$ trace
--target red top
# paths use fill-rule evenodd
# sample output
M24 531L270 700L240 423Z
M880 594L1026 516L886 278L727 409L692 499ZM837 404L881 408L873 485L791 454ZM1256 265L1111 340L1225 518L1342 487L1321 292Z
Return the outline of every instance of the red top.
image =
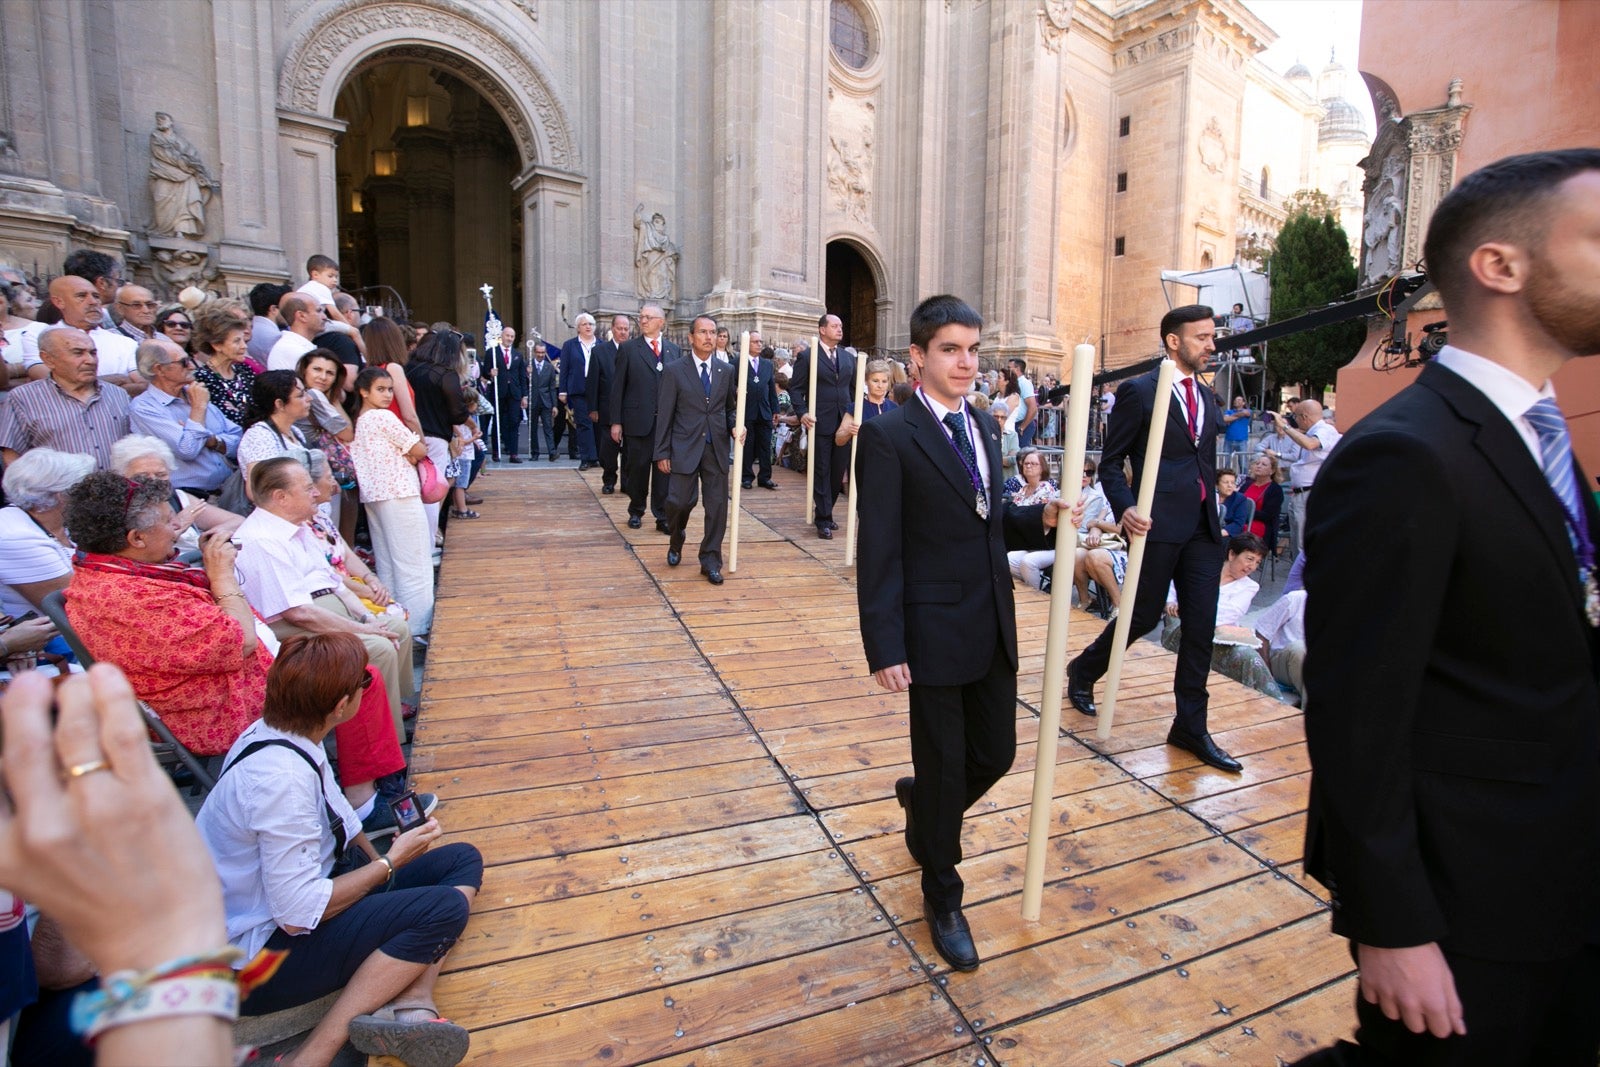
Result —
M271 654L259 640L250 655L244 653L240 623L218 607L207 590L183 583L79 568L63 593L67 615L87 650L98 661L114 663L125 673L136 694L158 713L177 739L198 755L224 754L247 726L261 715Z
M1251 500L1255 506L1255 515L1259 517L1254 519L1250 525L1248 532L1258 537L1265 539L1266 531L1264 520L1258 516L1263 515L1264 497L1271 482L1263 483L1258 485L1253 482L1239 490L1246 498Z

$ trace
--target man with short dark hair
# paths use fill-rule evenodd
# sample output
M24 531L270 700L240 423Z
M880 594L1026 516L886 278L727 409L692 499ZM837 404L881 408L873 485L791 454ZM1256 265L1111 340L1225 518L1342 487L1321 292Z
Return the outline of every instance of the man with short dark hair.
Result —
M711 584L722 585L722 544L728 517L729 477L731 442L744 439L744 427L736 425L737 380L730 364L715 358L715 320L703 314L694 318L691 329L692 359L682 359L665 368L660 378L654 454L659 472L670 477L666 507L670 538L667 561L671 567L679 564L687 522L698 494L704 506L704 531L698 554L701 570Z
M278 314L278 305L284 295L292 291L290 286L263 282L253 287L249 292L248 299L253 315L252 326L248 348L248 354L264 366L267 362L272 348L281 335L282 324Z
M611 321L609 336L594 346L587 378L586 389L590 402L589 418L593 426L598 462L602 472L602 495L613 495L617 481L620 445L610 434L611 395L617 357L622 344L629 339L630 325L627 315L614 315Z
M1322 466L1307 516L1305 725L1312 772L1305 869L1330 891L1334 932L1349 939L1360 973L1356 1036L1364 1064L1593 1065L1600 1053L1600 599L1595 576L1600 520L1591 480L1578 466L1552 380L1563 365L1600 352L1600 150L1586 147L1503 158L1466 177L1435 209L1423 248L1426 269L1449 314L1449 343L1409 386L1354 425ZM1343 1050L1320 1054L1328 1062L1357 1062Z
M749 340L750 364L745 413L747 440L741 474L742 488L749 488L755 483L768 490L777 490L778 486L772 479L772 448L774 420L779 408L778 392L773 361L770 356L771 349L764 349L761 333L752 329Z
M1016 424L1019 448L1031 447L1038 427L1038 403L1034 386L1027 374L1027 361L1020 357L1013 357L1008 360L1009 365L1016 375L1020 401L1024 404L1025 409Z
M1159 370L1122 382L1110 417L1099 470L1101 485L1126 536L1146 534L1142 573L1133 597L1129 643L1152 630L1163 616L1169 585L1175 585L1183 630L1174 681L1176 714L1166 741L1218 769L1236 774L1243 768L1208 734L1208 684L1224 550L1218 511L1212 498L1216 479L1216 438L1222 415L1212 392L1196 378L1214 351L1213 309L1199 304L1172 309L1161 319L1160 332L1166 356L1177 364L1161 456L1145 456ZM1108 669L1116 626L1114 621L1067 668L1067 694L1073 706L1086 715L1096 715L1092 686ZM1147 463L1158 464L1153 513L1147 517L1136 506L1135 489L1141 482ZM1124 459L1132 460L1133 482L1126 480Z
M813 480L813 519L819 539L831 539L838 525L833 519L833 507L844 488L844 479L850 465L850 445L838 446L833 441L845 414L853 411L856 352L841 345L844 331L840 317L826 312L818 320L819 354L802 347L795 359L789 389L791 401L804 426L812 431L807 463L816 465ZM816 396L809 396L811 359L817 359Z
M364 365L364 354L359 341L360 307L355 298L348 293L338 292L334 299L335 315L352 330L342 331L332 329L333 324L329 316L328 328L313 338L314 346L332 351L343 368L344 388L353 390L355 379Z
M69 254L63 262L62 275L83 278L93 286L103 308L114 304L116 292L125 282L121 263L111 255L90 250L78 250ZM110 327L111 322L105 322L101 324Z

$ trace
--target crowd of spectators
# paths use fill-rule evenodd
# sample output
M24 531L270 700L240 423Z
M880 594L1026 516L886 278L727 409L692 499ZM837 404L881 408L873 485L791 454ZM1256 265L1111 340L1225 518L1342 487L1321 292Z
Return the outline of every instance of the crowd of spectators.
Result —
M197 964L140 958L135 986L221 981L243 1014L267 1013L342 991L319 1025L284 1062L327 1064L345 1043L411 1063L452 1064L466 1055L467 1032L440 1018L431 999L440 961L461 932L481 877L481 860L470 844L434 845L436 796L408 792L405 748L416 709L415 665L425 654L433 614L434 576L447 520L421 497L424 479L444 478L461 488L456 517L467 517L479 408L462 334L443 322L422 330L379 317L362 326L359 306L337 288L337 263L316 256L310 287L258 286L248 301L220 298L163 308L108 255L69 256L41 314L32 285L13 277L0 286L5 364L0 397L5 502L0 512L0 659L5 660L7 756L15 711L37 698L34 665L71 678L97 663L84 702L106 721L132 713L142 746L66 764L65 788L96 787L112 763L158 774L139 713L152 717L195 759L221 758L198 818L209 883L220 886L223 922ZM18 939L0 934L0 1020L15 1017L13 1063L90 1063L85 1036L133 1022L126 979L105 983L93 929L65 930L35 919ZM27 879L3 882L23 916Z

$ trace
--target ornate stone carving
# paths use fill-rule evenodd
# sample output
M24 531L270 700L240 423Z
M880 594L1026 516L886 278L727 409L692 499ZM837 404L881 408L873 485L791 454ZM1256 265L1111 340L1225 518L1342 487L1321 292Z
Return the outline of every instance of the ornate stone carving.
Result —
M1363 280L1371 282L1388 277L1399 270L1404 237L1406 165L1400 145L1395 144L1377 166L1377 180L1367 195L1363 229Z
M1040 28L1041 42L1049 52L1058 53L1069 32L1075 7L1076 0L1043 0L1042 6L1036 13Z
M829 144L826 177L835 208L858 224L870 225L874 167L875 123L875 104L835 92L830 89L828 115Z
M640 299L670 304L674 295L680 249L667 237L665 217L661 212L648 213L641 202L636 208L634 219L635 237L635 275L636 293Z
M21 158L16 148L14 139L9 131L0 131L0 173L6 173L19 175L23 173Z
M1161 55L1177 51L1194 42L1196 27L1192 22L1130 45L1117 51L1114 57L1117 68L1121 69Z
M195 148L175 131L171 116L163 111L155 114L155 128L149 139L151 161L148 175L153 207L150 234L184 238L203 237L206 231L205 206L220 186L210 175Z
M150 241L151 263L158 289L165 298L170 299L186 287L206 288L207 283L215 282L220 275L213 265L209 247L200 242L179 238L152 237Z
M1208 122L1198 141L1198 153L1203 166L1214 176L1222 176L1229 158L1223 130L1218 119L1214 115Z
M1463 123L1472 105L1460 103L1460 85L1451 84L1446 105L1382 122L1371 152L1362 163L1366 177L1363 188L1366 198L1363 229L1362 280L1370 284L1420 261L1427 223L1437 205L1454 185L1456 157L1462 141Z
M331 69L343 54L366 36L392 35L397 28L413 32L417 43L386 46L380 53L382 59L403 58L443 65L495 103L511 130L524 162L543 162L567 170L578 170L582 162L569 120L540 72L505 39L504 29L490 24L492 8L459 0L430 0L426 3L385 0L345 0L327 14L319 17L316 27L293 42L282 66L278 86L279 106L315 114L321 111L319 100ZM542 127L549 153L542 152L523 106L489 70L499 72L526 95ZM463 62L463 55L477 60Z
M538 18L538 0L513 0L514 5L526 14L531 21L537 22Z

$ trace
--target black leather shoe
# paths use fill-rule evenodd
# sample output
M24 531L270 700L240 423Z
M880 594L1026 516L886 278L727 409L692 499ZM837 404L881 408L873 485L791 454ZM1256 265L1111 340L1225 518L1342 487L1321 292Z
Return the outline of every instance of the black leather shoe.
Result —
M1077 679L1075 669L1077 660L1069 661L1066 670L1066 690L1069 701L1075 709L1084 714L1093 717L1097 716L1097 707L1094 701L1093 685L1083 683Z
M923 865L915 845L914 816L912 801L914 778L906 777L897 780L894 785L896 800L905 813L906 826L904 832L904 839L909 854L919 866Z
M936 915L925 900L923 912L934 948L943 959L955 970L965 972L976 970L980 962L967 922L959 908Z
M640 529L642 526L642 518L638 516L630 516L627 521L628 527L632 529Z
M676 567L681 563L681 552L674 548L669 548L667 555L667 562L669 566Z
M555 462L556 458L556 455L552 453L547 456L548 462Z
M1241 773L1242 764L1216 745L1208 733L1193 735L1174 725L1167 736L1167 743L1191 753L1205 763L1217 769L1231 773Z
M702 567L702 572L705 576L710 584L717 585L723 584L724 579L720 570L714 568Z
M777 490L779 487L773 482L769 480L765 481L762 481L758 483L762 488L770 490Z
M512 455L508 458L510 463L519 464L523 462L522 458L517 455Z
M579 471L582 472L599 465L588 461L584 461L579 463Z
M741 480L741 488L746 490L751 489L753 485L752 481L745 480Z
M840 528L839 524L833 520L829 519L825 520L829 529L833 531L838 531Z
M817 528L817 536L821 539L832 539L833 535L832 529L826 525L819 525Z
M604 485L601 491L603 495L612 495L616 491L614 486Z
M665 519L656 519L655 526L657 532L664 534L670 535L670 529Z

